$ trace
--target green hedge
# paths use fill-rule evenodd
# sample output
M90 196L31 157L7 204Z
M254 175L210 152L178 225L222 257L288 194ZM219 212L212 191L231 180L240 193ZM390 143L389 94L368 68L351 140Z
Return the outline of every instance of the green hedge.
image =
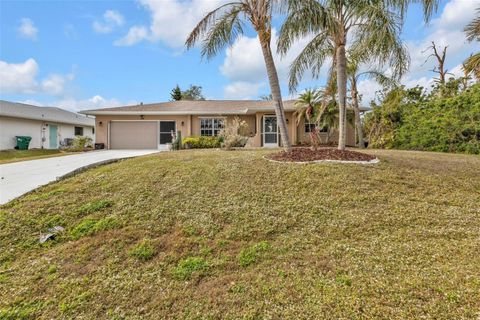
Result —
M220 148L221 146L222 139L220 137L210 136L202 136L198 137L187 137L182 140L182 143L185 148L199 149L204 148Z
M375 148L389 148L402 149L480 154L480 85L477 84L451 97L440 98L438 96L419 94L417 89L397 89L388 93L379 106L375 106L373 111L365 117L365 128L371 146Z

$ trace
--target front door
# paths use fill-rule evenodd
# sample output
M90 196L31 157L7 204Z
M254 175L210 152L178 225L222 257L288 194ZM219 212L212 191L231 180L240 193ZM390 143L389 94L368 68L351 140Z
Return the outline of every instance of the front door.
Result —
M160 121L159 132L160 130L160 137L159 141L160 145L164 145L172 142L172 133L175 133L176 127L175 121Z
M264 131L263 140L263 146L266 147L277 147L278 145L278 133L277 120L276 116L264 116L263 119L263 133Z
M52 149L57 149L58 147L58 143L57 139L58 137L57 135L58 131L58 127L55 125L49 125L49 148Z

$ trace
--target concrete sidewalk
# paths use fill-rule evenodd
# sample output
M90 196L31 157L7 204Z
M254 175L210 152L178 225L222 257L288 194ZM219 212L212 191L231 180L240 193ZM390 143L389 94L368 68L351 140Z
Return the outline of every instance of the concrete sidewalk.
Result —
M0 166L0 204L4 204L15 198L50 182L54 181L58 178L79 169L83 167L110 160L140 156L159 152L159 150L101 150L72 155L25 161L4 164Z

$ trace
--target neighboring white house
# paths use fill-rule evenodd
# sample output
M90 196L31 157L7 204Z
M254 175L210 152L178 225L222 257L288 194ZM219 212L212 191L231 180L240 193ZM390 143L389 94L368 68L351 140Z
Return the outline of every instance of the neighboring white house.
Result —
M89 117L54 107L41 107L20 103L16 103L0 100L0 150L9 149L13 149L16 145L16 136L28 136L32 137L29 148L57 149L61 145L65 143L65 139L72 139L76 136L87 136L94 139L94 130L95 122L94 118Z

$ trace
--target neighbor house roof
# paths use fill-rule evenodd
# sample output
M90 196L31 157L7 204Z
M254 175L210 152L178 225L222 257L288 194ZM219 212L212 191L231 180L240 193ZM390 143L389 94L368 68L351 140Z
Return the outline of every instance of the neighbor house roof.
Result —
M148 104L143 104L119 107L88 110L81 111L80 113L91 115L211 115L209 114L221 115L236 114L234 115L254 114L257 112L272 112L275 110L273 101L255 100L214 100L188 101L176 101ZM285 100L284 105L285 111L295 111L295 100Z
M80 114L53 107L41 107L27 104L11 102L2 100L0 100L0 116L19 118L33 120L39 120L48 122L63 123L86 126L95 126L95 120Z

